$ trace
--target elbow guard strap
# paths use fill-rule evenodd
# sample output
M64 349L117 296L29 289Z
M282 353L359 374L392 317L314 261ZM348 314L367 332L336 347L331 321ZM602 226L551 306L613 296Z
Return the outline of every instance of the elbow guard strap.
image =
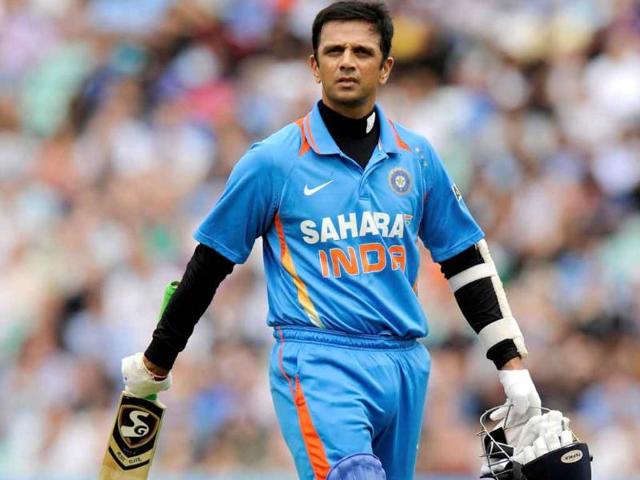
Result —
M501 281L485 240L482 240L476 244L477 251L473 257L468 255L455 261L448 261L445 273L449 273L448 280L451 289L460 303L463 298L467 299L464 305L460 305L463 312L474 329L478 333L480 341L486 352L504 340L512 340L516 347L518 354L523 358L528 355L523 336L517 323L513 316ZM469 298L478 298L480 285L490 281L495 296L494 303L497 299L497 307L490 314L485 311L481 321L474 307L469 302ZM495 317L487 322L487 315ZM472 293L474 287L476 294Z
M492 347L505 340L510 339L514 342L519 355L523 358L528 355L523 336L517 322L514 317L507 317L493 322L484 327L478 334L481 343L485 351L489 351Z

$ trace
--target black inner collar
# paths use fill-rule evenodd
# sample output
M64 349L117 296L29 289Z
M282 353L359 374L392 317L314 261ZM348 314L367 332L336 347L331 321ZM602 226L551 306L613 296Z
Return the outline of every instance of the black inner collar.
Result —
M354 119L346 117L327 106L320 100L318 104L321 115L329 131L334 139L337 137L362 138L369 134L373 133L373 129L367 132L367 124L370 116L374 114L375 109L363 117L358 119ZM374 126L379 122L376 117Z
M318 105L321 116L329 132L341 151L357 162L364 169L378 143L380 132L380 124L378 116L375 112L375 109L365 116L358 119L354 119L346 117L328 107L322 101L318 101ZM372 115L374 120L372 126L370 119Z

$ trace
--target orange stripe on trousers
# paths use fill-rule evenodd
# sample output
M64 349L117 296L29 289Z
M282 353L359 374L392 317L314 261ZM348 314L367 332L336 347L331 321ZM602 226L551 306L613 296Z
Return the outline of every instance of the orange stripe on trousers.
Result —
M299 379L296 375L295 405L297 410L304 443L313 471L316 480L325 480L330 468L322 442L313 424Z

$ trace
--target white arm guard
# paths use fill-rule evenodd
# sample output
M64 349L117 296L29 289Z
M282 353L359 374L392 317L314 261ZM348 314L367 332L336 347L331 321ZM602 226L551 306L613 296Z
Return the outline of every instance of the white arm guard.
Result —
M514 318L507 300L503 285L499 277L494 263L489 252L487 242L483 239L476 244L484 263L473 266L455 275L448 280L451 289L454 293L461 288L477 280L484 278L490 278L497 298L501 313L501 318L487 325L478 332L480 342L486 351L503 340L512 339L522 359L528 355L523 336L517 322Z

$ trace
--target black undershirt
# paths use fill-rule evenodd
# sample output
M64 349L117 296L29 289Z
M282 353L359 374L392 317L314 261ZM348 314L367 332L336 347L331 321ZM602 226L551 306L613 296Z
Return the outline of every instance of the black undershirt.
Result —
M318 101L318 105L321 116L329 132L339 148L346 155L355 161L364 169L369 161L379 141L380 133L380 123L378 117L374 110L358 120L346 117L328 107L322 101ZM373 114L375 122L372 127L367 132L368 121Z
M185 347L189 338L193 332L195 326L210 304L219 285L233 269L235 264L210 247L200 244L196 248L193 255L179 284L153 333L152 341L145 352L145 356L156 365L166 369L171 369L178 355Z

